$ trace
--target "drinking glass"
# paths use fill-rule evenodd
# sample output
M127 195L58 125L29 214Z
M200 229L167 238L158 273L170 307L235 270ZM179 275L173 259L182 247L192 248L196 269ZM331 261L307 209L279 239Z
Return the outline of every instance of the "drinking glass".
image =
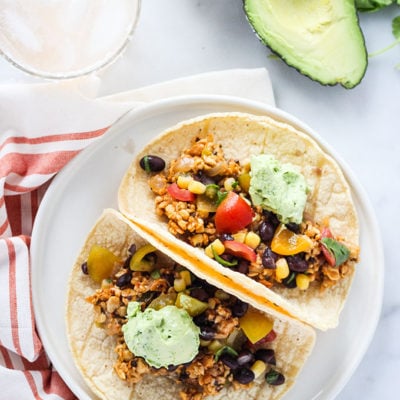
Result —
M39 77L59 79L71 78L91 73L110 64L123 52L132 36L139 17L140 7L140 0L0 0L0 53L15 66L24 71Z

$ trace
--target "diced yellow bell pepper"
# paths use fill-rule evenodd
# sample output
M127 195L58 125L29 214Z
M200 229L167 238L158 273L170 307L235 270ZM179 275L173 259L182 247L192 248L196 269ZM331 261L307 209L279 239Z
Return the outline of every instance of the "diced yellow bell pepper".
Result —
M154 262L149 261L145 260L145 256L157 250L155 247L149 244L146 244L138 249L133 255L130 262L130 269L133 271L151 271L153 270L155 265Z
M257 342L263 338L272 330L273 326L272 320L262 313L252 308L249 308L245 315L240 318L240 326L243 331L248 339L253 343Z
M116 266L122 262L116 255L109 250L103 247L97 245L93 245L90 250L87 261L87 267L89 276L96 282L99 283L103 281L103 280L112 276Z
M302 252L306 252L311 250L313 244L311 240L307 235L297 234L288 229L282 224L277 228L277 229L271 243L271 247L272 251L278 254L283 255L293 255Z

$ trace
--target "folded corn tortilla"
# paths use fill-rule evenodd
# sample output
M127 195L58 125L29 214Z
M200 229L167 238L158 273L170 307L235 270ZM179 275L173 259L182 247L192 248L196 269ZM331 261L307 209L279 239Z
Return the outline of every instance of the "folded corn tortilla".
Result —
M204 137L209 133L213 134L216 143L221 143L226 157L243 161L249 159L251 155L266 153L270 154L283 163L291 163L303 174L310 189L304 213L305 219L324 224L327 220L334 234L345 238L345 243L349 248L358 250L359 242L359 229L357 215L350 188L341 169L335 160L323 150L311 136L289 124L266 116L258 116L242 113L217 113L203 116L183 122L166 130L148 144L137 156L130 166L121 182L118 197L120 211L147 235L147 239L154 244L158 244L163 251L173 247L173 252L179 253L195 274L212 275L233 294L244 297L259 307L273 307L322 330L336 327L354 276L354 262L348 262L350 270L347 276L334 286L323 291L318 287L313 285L306 291L275 286L270 289L246 276L222 266L214 260L206 256L203 249L195 248L169 233L166 219L155 214L154 195L148 186L148 174L139 167L139 160L145 155L152 154L163 158L167 165L185 149L190 147L193 137Z
M139 247L147 243L138 233L134 225L115 210L107 209L103 213L90 232L73 267L68 285L66 317L68 339L74 360L85 381L96 396L102 399L113 400L127 399L132 400L160 398L173 400L179 398L179 385L167 377L149 375L139 383L131 386L119 378L112 368L116 360L115 347L115 339L105 333L104 329L97 327L93 321L94 317L93 305L84 299L93 294L99 286L89 276L82 273L81 266L87 259L91 246L96 245L104 247L121 257L125 256L130 245L134 243ZM315 331L306 325L281 315L272 310L268 314L274 321L274 329L278 336L273 343L279 369L285 376L285 384L278 386L268 385L264 379L256 381L248 390L235 390L231 387L224 389L216 396L209 396L208 399L260 399L269 400L281 398L294 383L297 375L304 364L314 345L315 339ZM167 256L158 251L159 260L166 264L174 262ZM205 278L212 284L218 284L217 280Z

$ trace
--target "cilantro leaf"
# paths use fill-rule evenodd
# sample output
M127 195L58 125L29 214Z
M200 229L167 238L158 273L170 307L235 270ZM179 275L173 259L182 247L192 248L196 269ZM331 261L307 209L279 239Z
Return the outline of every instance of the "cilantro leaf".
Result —
M326 247L329 251L333 253L335 260L336 261L335 266L339 266L348 260L348 259L350 255L350 251L346 246L331 238L327 237L321 239L321 241Z
M359 11L364 11L373 12L377 11L394 3L394 0L356 0L355 2L356 6Z
M400 39L400 16L396 16L392 21L392 31L393 35L398 42Z

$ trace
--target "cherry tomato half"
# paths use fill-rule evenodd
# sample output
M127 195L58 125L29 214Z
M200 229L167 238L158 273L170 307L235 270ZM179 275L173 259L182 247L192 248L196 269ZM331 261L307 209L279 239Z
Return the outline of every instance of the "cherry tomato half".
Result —
M255 262L257 257L256 252L250 247L243 243L235 241L236 240L227 240L229 241L224 241L223 244L225 248L226 253L230 254L237 257L242 258L250 262Z
M167 189L168 193L175 199L181 201L193 202L196 198L195 194L186 189L181 189L176 183L172 183Z
M321 250L328 264L333 267L336 265L336 260L334 255L322 242L321 244ZM328 227L324 227L321 231L321 237L324 238L332 238L333 236L329 228Z
M321 250L328 264L333 267L336 266L336 260L334 256L331 252L325 245L321 243Z
M218 233L235 233L244 228L253 221L253 211L250 205L240 196L236 192L231 191L218 207L215 216L215 225Z

